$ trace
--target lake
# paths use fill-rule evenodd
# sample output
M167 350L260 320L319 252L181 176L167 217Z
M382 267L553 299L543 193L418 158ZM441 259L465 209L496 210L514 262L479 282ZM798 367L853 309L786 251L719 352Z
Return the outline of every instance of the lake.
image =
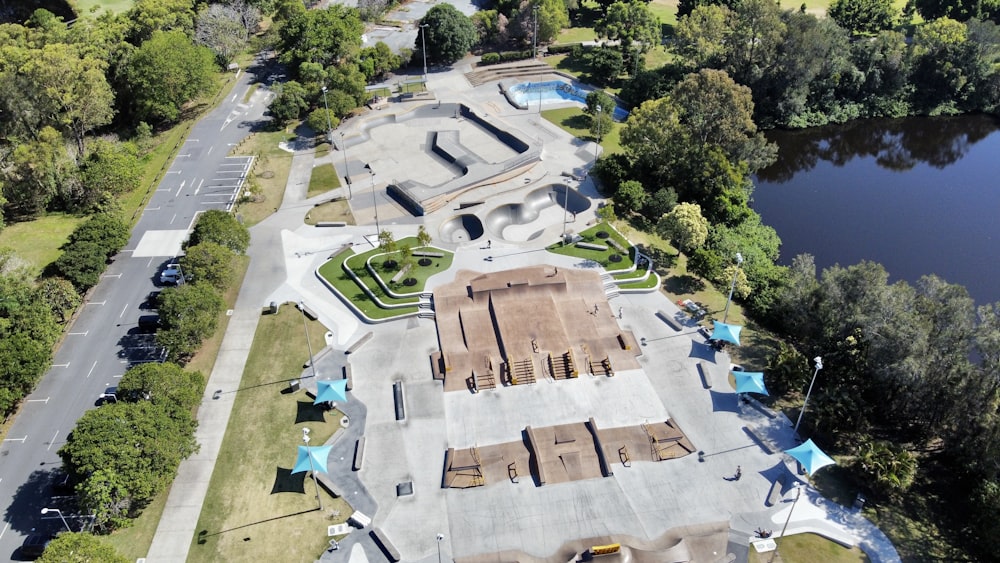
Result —
M902 279L914 283L920 276L933 273L950 282L965 285L978 304L1000 301L1000 163L1000 120L981 115L955 118L911 118L896 120L863 120L844 125L797 131L772 131L766 136L779 146L779 161L757 175L752 205L767 224L775 228L782 241L780 263L789 264L794 256L805 252L814 255L818 271L835 264L846 266L866 260L882 263L893 280Z

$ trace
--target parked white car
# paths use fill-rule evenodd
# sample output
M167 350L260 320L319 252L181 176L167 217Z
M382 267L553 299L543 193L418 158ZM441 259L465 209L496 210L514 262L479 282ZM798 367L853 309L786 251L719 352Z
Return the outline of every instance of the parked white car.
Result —
M169 263L161 273L160 278L160 284L165 285L181 285L184 281L180 265L176 263Z

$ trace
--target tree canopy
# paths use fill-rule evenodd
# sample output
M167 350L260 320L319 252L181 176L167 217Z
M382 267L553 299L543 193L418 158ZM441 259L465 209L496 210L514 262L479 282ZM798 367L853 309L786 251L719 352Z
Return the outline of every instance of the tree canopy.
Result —
M128 89L131 106L136 119L157 122L178 120L183 105L211 87L216 67L212 53L208 48L195 45L183 31L155 31L149 39L141 44L130 57L125 66L125 79Z
M425 39L428 61L440 64L449 65L463 57L475 43L477 36L475 27L470 19L450 4L442 3L433 6L420 21L421 28L419 33L426 34L426 38L417 37L414 50L421 51Z

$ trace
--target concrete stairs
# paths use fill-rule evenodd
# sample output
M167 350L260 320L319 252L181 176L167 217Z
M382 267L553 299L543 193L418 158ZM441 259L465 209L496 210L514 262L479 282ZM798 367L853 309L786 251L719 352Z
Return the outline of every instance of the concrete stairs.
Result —
M553 73L554 69L547 64L538 60L525 60L480 67L464 75L473 87L479 86L486 83L511 78L538 77Z

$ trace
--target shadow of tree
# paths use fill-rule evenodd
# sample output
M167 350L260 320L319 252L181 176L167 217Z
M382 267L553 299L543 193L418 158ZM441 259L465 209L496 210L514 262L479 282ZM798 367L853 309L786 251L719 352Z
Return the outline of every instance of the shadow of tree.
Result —
M664 279L664 288L669 292L675 294L682 294L695 293L704 290L706 286L705 282L701 279L691 275L685 274L681 275L669 276Z

